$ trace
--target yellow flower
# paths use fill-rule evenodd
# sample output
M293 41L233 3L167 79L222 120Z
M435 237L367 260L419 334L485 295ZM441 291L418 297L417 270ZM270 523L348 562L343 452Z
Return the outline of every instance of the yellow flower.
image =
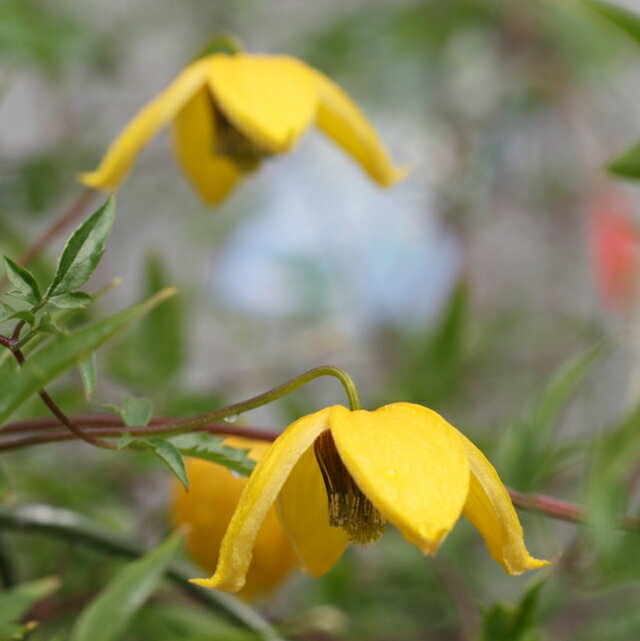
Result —
M171 520L175 526L187 525L186 545L189 553L196 562L207 571L213 572L217 564L221 541L247 481L245 477L235 477L225 467L199 459L186 459L190 488L188 492L175 480L171 508ZM298 564L296 555L279 521L274 508L268 511L257 535L252 562L247 573L247 581L240 594L243 598L250 600L268 593L281 584L293 568ZM257 461L269 447L265 442L233 437L225 440L225 445L250 449L248 456Z
M256 168L265 157L290 151L298 142L306 129L315 124L358 162L373 180L386 187L403 178L405 172L393 166L385 148L372 127L359 109L343 91L328 77L299 60L286 56L272 56L241 53L233 55L217 53L200 59L187 66L172 83L135 116L110 146L97 169L80 175L81 182L90 187L116 189L124 179L139 152L161 128L172 122L176 154L184 170L204 201L213 205L224 199L242 176Z
M434 411L411 403L395 403L371 412L334 406L306 416L289 426L271 446L256 466L239 501L222 543L217 569L211 579L192 579L199 585L236 592L243 586L258 531L270 507L276 502L280 519L307 571L314 576L322 575L336 563L349 541L363 543L378 539L387 520L399 529L403 536L426 554L434 554L462 513L480 531L492 556L511 575L548 565L546 561L532 558L525 547L522 528L507 492L492 465L472 443Z

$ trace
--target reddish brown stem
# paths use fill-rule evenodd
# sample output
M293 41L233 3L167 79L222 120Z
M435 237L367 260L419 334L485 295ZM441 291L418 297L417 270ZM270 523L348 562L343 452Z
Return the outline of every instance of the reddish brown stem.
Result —
M161 423L145 427L129 428L120 423L115 425L116 421L112 421L113 426L93 427L84 426L83 433L86 435L106 437L119 437L125 433L135 436L146 436L170 433L172 429L167 427L173 422L167 419L162 419ZM47 428L38 433L22 437L0 441L0 451L7 451L35 445L72 440L79 437L67 431L54 431L49 428L53 425L47 425ZM279 434L257 429L231 426L225 423L212 423L193 430L200 433L200 431L222 436L239 436L258 440L273 441ZM74 423L78 423L77 419L72 419Z

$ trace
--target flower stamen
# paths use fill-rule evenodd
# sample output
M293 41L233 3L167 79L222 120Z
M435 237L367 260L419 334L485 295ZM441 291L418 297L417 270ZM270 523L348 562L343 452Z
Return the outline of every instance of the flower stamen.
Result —
M215 104L212 98L212 106L215 122L216 131L215 148L215 153L229 157L242 171L251 172L258 168L262 160L271 155L268 151L258 145L254 141L238 130L226 116Z
M342 461L337 450L331 433L328 429L320 435L314 442L314 452L322 474L328 498L329 525L333 527L340 527L345 530L351 541L358 543L367 543L375 541L380 537L385 527L385 519L358 487Z

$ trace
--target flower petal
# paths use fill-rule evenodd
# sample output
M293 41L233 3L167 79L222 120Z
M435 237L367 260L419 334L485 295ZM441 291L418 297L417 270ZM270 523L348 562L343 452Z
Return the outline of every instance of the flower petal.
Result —
M421 406L408 403L395 403L371 412L360 410L352 412L340 407L334 409L329 418L331 432L341 458L360 489L383 515L400 530L405 538L426 553L432 554L451 529L460 515L468 492L469 470L465 450L457 431L435 412Z
M469 492L463 513L480 532L493 558L502 565L506 572L515 576L525 571L546 566L549 562L531 557L525 547L523 531L516 512L506 489L493 466L473 443L461 434L461 438L467 453L471 472Z
M184 105L206 81L207 59L195 62L184 69L169 86L140 110L111 144L97 169L92 172L86 172L79 175L79 181L90 187L109 189L116 189L125 177L139 152L159 130L170 122Z
M220 545L247 479L235 476L223 466L205 460L186 458L186 463L190 486L189 492L175 479L171 515L175 526L187 525L186 546L190 554L205 570L213 572L217 565ZM240 594L249 600L269 592L283 582L287 575L297 564L297 558L292 545L280 522L274 508L270 508L263 522L257 537L252 561L248 570L246 583ZM267 443L235 438L225 440L226 445L251 448L250 457L258 460Z
M191 579L192 582L202 586L236 592L242 588L252 556L252 551L257 535L265 516L297 461L311 445L318 435L328 428L328 418L332 408L327 408L315 413L305 416L289 426L272 445L255 467L241 496L222 543L216 573L209 579Z
M315 114L317 98L316 79L313 70L299 60L286 56L272 56L239 54L232 56L217 54L210 57L209 83L217 106L235 127L259 146L272 153L282 153L292 148L312 122Z
M316 124L323 132L355 159L370 176L374 180L383 186L390 186L406 177L408 171L394 166L384 145L371 125L359 108L339 86L322 73L316 72L318 80L318 109L316 117Z
M185 172L196 188L201 198L210 205L216 204L223 200L234 187L240 175L238 168L229 158L215 154L215 121L212 98L207 87L203 87L186 103L177 115L172 126L175 152Z
M342 528L329 526L328 501L327 494L320 470L312 446L301 457L287 479L281 490L276 504L278 515L296 550L307 571L314 577L324 574L338 561L348 543L348 536Z

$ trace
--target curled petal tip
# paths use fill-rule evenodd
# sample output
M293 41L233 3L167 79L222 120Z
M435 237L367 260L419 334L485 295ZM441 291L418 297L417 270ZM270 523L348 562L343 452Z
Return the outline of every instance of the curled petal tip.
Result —
M387 180L384 184L385 187L390 187L404 180L411 174L412 170L409 166L404 166L402 167L394 168Z

